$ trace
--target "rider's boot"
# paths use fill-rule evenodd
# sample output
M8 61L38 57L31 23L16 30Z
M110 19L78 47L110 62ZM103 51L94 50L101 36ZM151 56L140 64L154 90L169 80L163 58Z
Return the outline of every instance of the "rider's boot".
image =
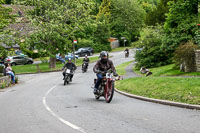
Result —
M98 94L98 89L96 88L95 87L93 93L96 94Z

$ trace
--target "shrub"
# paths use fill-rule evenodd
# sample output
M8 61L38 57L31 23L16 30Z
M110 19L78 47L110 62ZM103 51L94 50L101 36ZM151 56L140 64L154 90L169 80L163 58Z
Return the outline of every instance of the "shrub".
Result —
M200 47L200 29L199 29L195 32L195 36L194 39L196 44Z
M196 49L199 47L196 45L191 41L189 41L189 42L181 44L180 45L175 51L174 56L174 60L177 68L178 67L182 64L183 65L185 66L183 67L187 66L187 70L185 71L190 72L195 71L195 49Z
M161 30L157 27L153 27L155 28L147 28L149 29L145 30L144 35L141 36L139 41L137 42L139 43L135 43L136 47L142 48L142 50L136 52L135 58L137 63L136 66L138 68L142 67L143 66L148 68L151 67L156 67L168 64L170 63L170 61L166 53L161 49L162 41L162 34Z

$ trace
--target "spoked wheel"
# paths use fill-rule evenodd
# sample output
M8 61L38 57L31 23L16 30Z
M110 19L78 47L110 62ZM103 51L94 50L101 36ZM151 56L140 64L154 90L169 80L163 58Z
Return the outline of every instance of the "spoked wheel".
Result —
M69 84L68 77L65 77L64 81L64 85Z
M114 93L114 83L112 80L111 82L107 82L107 87L105 97L107 103L110 103L113 97Z

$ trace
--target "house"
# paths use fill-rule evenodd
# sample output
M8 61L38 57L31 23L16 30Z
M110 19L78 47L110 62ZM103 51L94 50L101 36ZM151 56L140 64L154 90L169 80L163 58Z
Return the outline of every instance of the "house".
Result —
M110 43L111 48L113 49L119 47L119 40L116 38L111 37L111 38L108 39L108 40Z

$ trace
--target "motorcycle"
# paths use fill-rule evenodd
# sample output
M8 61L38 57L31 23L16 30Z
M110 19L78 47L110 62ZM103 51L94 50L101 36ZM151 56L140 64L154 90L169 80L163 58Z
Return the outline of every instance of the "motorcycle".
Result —
M128 58L129 56L129 54L126 50L125 52L125 58Z
M74 70L66 69L64 80L64 85L69 84L71 75L73 75L74 72L72 71Z
M103 96L108 104L109 103L110 103L113 97L114 93L114 83L117 78L115 78L111 72L107 72L105 73L101 73L103 74L103 78L101 84L100 82L99 88L97 92L98 93L93 95L95 95L95 99L97 99L97 100L101 97ZM95 77L94 82L95 85L97 81L97 80Z
M84 62L82 66L82 73L87 72L88 67L87 63Z

